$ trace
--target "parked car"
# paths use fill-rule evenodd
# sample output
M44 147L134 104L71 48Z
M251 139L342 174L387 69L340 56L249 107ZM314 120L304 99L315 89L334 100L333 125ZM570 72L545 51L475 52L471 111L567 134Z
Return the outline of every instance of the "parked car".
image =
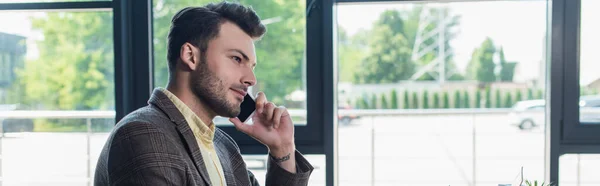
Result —
M545 100L541 99L536 100L532 100L520 101L515 104L512 108L512 110L509 114L511 124L517 126L519 129L526 130L534 128L538 126L542 126L545 122ZM580 123L591 124L600 124L600 95L596 95L592 96L581 96L579 104L580 112L580 118L579 116Z
M512 107L512 111L509 113L510 123L515 126L522 130L531 129L539 125L544 123L545 100L538 99L540 100L533 100L519 101Z
M338 113L338 121L340 125L348 125L352 123L352 121L359 118L359 116L352 114L342 114ZM348 105L344 105L346 106L340 106L339 105L338 110L349 110L354 108Z

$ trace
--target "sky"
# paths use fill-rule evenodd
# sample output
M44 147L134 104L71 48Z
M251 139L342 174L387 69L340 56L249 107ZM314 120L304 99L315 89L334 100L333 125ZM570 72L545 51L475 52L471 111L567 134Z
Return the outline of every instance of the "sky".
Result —
M502 46L507 60L519 62L519 69L515 78L523 80L539 77L541 69L540 64L543 59L543 53L546 28L546 1L499 1L477 2L457 2L438 4L429 3L425 5L448 6L453 14L461 16L459 36L450 43L455 52L455 60L460 71L464 71L474 49L480 46L486 37L490 37L497 46ZM592 51L596 44L600 42L600 37L596 33L600 33L599 23L593 23L593 17L600 17L600 13L587 8L592 7L600 7L600 0L583 0L582 11L583 17L581 43L581 56L582 70L580 83L584 85L600 77L600 73L594 72L600 69L599 60L600 56ZM368 30L383 11L390 9L406 9L412 7L411 3L372 3L364 4L353 3L349 4L339 4L336 8L337 23L351 35L362 29Z
M443 6L448 6L453 14L461 16L459 36L450 43L455 52L455 60L460 71L464 71L474 49L479 46L488 37L492 38L495 44L504 48L506 60L519 62L519 68L515 80L522 80L540 77L541 65L543 58L543 53L546 28L546 1L539 0L531 1L499 1L477 2L457 2L438 4L430 3L426 5ZM581 71L581 84L584 85L600 77L596 69L600 69L600 53L594 51L596 43L600 43L600 27L600 23L594 22L593 17L600 17L600 12L590 9L594 7L600 7L600 0L583 0L582 8L581 59L582 66ZM337 23L351 35L362 29L370 29L373 23L385 9L406 9L411 7L411 3L371 3L363 4L353 3L351 4L337 4L336 11ZM38 52L34 41L43 39L43 35L39 32L32 31L28 16L44 16L39 12L0 12L0 32L11 33L28 37L28 59L37 59ZM8 0L0 0L2 3ZM13 1L23 1L21 0L9 0Z

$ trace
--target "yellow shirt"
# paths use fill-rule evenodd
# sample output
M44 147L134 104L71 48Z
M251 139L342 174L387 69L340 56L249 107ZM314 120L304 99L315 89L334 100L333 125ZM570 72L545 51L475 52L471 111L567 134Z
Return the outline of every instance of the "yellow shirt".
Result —
M174 104L182 114L186 120L195 136L197 142L203 158L209 177L213 185L218 186L225 186L226 184L221 164L214 148L213 140L215 132L215 125L211 121L211 124L207 126L194 112L177 97L169 91L165 89L161 89Z

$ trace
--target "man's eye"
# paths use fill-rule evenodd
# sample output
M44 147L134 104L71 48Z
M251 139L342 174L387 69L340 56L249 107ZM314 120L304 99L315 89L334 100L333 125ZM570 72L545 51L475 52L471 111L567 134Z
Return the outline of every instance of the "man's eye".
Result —
M231 58L233 59L239 63L240 62L242 62L242 59L240 57L234 56Z

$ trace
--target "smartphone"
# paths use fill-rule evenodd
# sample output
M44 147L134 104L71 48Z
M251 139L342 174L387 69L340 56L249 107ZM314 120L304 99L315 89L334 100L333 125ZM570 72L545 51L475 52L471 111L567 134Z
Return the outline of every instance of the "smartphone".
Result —
M244 123L250 119L254 113L256 109L256 103L254 99L254 98L251 97L250 94L246 94L242 103L240 107L241 107L239 115L237 116L239 120L243 122Z

